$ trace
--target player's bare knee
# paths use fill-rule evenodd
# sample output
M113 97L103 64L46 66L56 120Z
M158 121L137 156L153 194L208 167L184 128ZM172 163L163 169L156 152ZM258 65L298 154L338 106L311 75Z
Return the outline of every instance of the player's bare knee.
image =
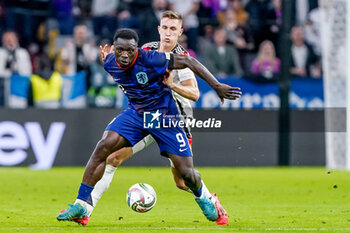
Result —
M98 143L95 150L96 153L94 154L103 155L104 155L104 159L106 159L106 158L110 153L111 149L109 144L107 140L105 139L101 139Z
M107 158L107 164L109 164L113 166L114 167L119 167L123 161L123 160L113 154L111 155Z

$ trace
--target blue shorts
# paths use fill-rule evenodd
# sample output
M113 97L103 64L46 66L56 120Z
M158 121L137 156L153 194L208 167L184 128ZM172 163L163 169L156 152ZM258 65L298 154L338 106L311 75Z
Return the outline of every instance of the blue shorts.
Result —
M192 156L192 151L185 133L182 127L178 125L170 127L150 128L145 128L144 121L145 117L139 114L134 110L130 108L128 108L115 118L111 122L105 129L108 130L115 131L129 141L133 146L149 134L151 134L157 142L160 149L160 153L166 157L166 152L177 155L182 156L188 157ZM167 114L172 114L168 110Z

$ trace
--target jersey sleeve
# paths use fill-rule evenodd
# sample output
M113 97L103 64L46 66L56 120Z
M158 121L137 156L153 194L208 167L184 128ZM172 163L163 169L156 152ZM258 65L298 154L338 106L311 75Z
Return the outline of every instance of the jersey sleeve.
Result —
M153 42L149 42L143 45L141 48L148 51L158 51L160 44L160 42L158 41L151 41Z
M115 59L115 57L113 53L109 54L108 54L105 59L104 64L104 69L108 72L112 71L111 70L112 63Z
M149 51L148 53L146 50L145 55L146 53L145 59L146 63L151 66L155 69L157 73L162 74L164 74L166 71L168 67L171 57L169 53L162 53L154 51Z
M151 46L151 43L153 42L148 42L150 43L147 43L143 45L142 45L141 49L148 51L152 51L153 50Z
M178 76L179 82L180 82L190 79L195 79L195 75L194 74L189 68L187 68L183 69L175 70L177 71L176 73Z

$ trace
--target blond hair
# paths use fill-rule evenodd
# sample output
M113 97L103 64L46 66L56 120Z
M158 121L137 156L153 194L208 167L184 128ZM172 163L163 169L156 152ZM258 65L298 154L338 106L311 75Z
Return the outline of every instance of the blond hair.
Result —
M260 44L258 54L258 58L259 64L261 64L266 60L268 60L271 64L272 67L274 67L276 62L276 59L275 48L273 44L270 40L265 40ZM271 46L273 51L272 52L271 56L268 57L264 56L263 52L263 48L265 45L269 45Z
M166 12L165 10L162 14L161 19L166 18L173 19L177 19L181 21L183 20L182 16L178 13L174 11L168 10Z

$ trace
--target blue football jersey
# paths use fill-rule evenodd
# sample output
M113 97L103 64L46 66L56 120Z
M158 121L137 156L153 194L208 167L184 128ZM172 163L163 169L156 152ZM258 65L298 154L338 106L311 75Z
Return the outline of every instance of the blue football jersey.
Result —
M116 60L114 53L108 55L105 60L104 65L105 70L110 74L111 74L114 80L120 87L128 98L130 107L140 113L147 111L151 111L163 108L167 108L169 105L169 101L172 101L172 92L163 82L163 76L166 72L170 58L165 53L161 53L154 51L146 51L142 49L138 49L137 55L132 65L127 68L120 67Z

